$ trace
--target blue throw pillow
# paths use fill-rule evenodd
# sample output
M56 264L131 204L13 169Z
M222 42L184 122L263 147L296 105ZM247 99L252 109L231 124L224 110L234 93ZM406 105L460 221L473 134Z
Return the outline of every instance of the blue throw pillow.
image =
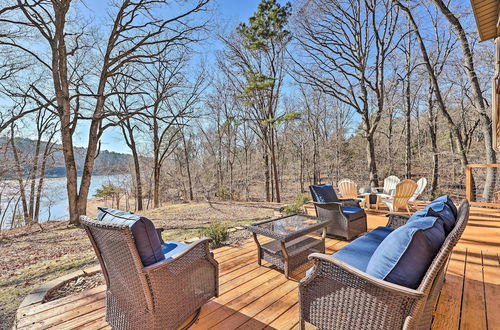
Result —
M454 214L452 209L446 203L433 201L429 204L423 209L417 211L409 218L408 222L414 221L421 218L430 216L435 217L441 217L443 220L444 229L446 234L449 234L453 229L455 225L456 221L456 217Z
M366 273L378 278L386 280L393 283L414 289L418 287L421 281L432 261L441 247L445 239L445 232L443 226L443 220L438 217L423 217L416 221L412 221L403 226L398 228L392 232L382 241L373 254L367 266Z
M457 207L456 206L448 195L445 195L441 196L432 201L433 202L443 202L447 204L451 209L456 217L458 213Z
M147 218L132 214L132 213L104 207L98 207L97 218L98 220L112 224L129 226L131 230L137 249L143 265L147 266L166 259L162 250L161 243L153 223Z
M453 229L455 225L456 221L456 217L453 212L453 211L449 205L443 202L438 202L434 201L426 206L428 216L438 216L442 218L444 222L444 226L446 234L450 233Z
M333 202L339 202L339 200L332 185L330 184L324 184L322 185L311 185L310 188L311 194L314 202L326 203Z

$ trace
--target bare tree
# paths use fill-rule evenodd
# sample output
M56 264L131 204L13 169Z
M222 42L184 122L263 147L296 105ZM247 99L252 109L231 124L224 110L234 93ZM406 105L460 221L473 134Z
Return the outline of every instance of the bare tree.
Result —
M484 97L475 68L473 55L470 44L465 31L459 19L442 0L431 0L446 18L452 27L456 34L462 50L464 67L472 92L472 97L473 103L480 116L481 126L485 149L486 163L491 164L496 163L496 154L493 148L492 131L492 122L489 114L487 110L488 106L487 102ZM488 167L482 197L484 202L490 201L495 187L494 184L497 169L494 167Z
M450 129L453 133L456 139L461 165L464 170L468 162L467 152L461 131L460 132L460 127L454 120L446 105L436 73L434 70L432 63L427 51L427 47L424 42L418 26L410 9L397 0L393 0L406 14L409 21L412 27L421 51L423 61L427 70L438 107L446 120Z
M389 1L374 1L352 0L343 2L320 0L306 2L297 21L297 40L303 55L295 58L298 80L334 97L352 108L360 115L362 120L363 136L367 143L366 150L371 185L378 186L378 176L374 136L385 107L385 83L386 61L397 45L395 38L395 28L398 22L398 14ZM375 109L372 109L370 95L371 91L375 96L376 104Z
M19 0L18 5L19 16L9 21L9 25L29 30L27 33L40 38L45 43L41 48L39 44L33 46L18 39L2 38L0 44L29 56L52 74L54 105L60 121L61 137L67 174L67 189L71 222L76 224L80 214L85 214L94 161L98 151L98 141L107 128L117 125L116 121L107 120L116 114L107 110L107 101L115 92L110 92L108 84L112 77L123 74L123 69L132 63L152 63L156 61L160 53L169 47L183 45L197 40L196 33L204 29L205 21L191 21L192 16L205 10L209 0L198 0L188 8L182 8L173 16L165 18L163 8L167 8L170 2L153 0L127 1L113 3L112 25L98 59L96 68L83 68L78 61L78 54L91 55L90 49L96 49L95 43L88 42L89 36L89 29L73 26L68 23L73 1L58 2L46 0L39 1ZM73 137L77 124L80 119L89 121L88 141L80 186L78 191L76 162L73 146ZM87 115L82 112L82 98L92 98ZM38 54L43 47L48 47L50 57ZM93 79L88 79L88 75L94 75ZM88 60L86 65L93 66Z
M285 56L290 37L286 27L290 13L290 3L286 3L283 7L274 0L262 0L256 13L249 19L249 23L241 23L234 34L220 37L225 46L225 50L219 58L219 65L230 81L234 89L245 101L248 110L247 119L251 121L255 132L259 137L262 143L263 155L263 163L265 179L266 198L269 202L275 195L277 203L281 200L277 153L277 139L275 125L287 116L278 115L278 108L281 91L285 74ZM270 183L274 189L270 189Z

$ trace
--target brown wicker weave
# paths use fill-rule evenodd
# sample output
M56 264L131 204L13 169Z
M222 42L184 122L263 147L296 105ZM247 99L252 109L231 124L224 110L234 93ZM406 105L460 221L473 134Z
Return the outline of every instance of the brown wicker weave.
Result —
M469 215L469 205L467 201L463 201L458 212L456 225L443 244L417 289L411 289L376 278L329 255L314 253L308 257L314 261L314 267L311 275L302 280L299 287L299 294L301 329L308 322L321 329L429 329L432 321L432 312L435 306L438 295L444 282L445 266L453 248L460 238L466 226ZM391 216L388 225L394 228L398 227L402 224L403 216Z
M351 199L344 199L339 202L332 202L326 203L314 202L317 216L320 218L331 221L327 228L327 235L337 236L349 240L367 231L367 217L365 211L361 212L359 217L351 219L342 212L342 207L353 207L360 208L359 201Z
M175 329L191 315L195 313L211 298L218 295L218 264L209 251L209 239L202 239L192 244L173 259L167 259L144 268L142 264L129 227L99 223L83 216L81 222L89 237L100 263L107 287L106 294L106 320L114 329Z

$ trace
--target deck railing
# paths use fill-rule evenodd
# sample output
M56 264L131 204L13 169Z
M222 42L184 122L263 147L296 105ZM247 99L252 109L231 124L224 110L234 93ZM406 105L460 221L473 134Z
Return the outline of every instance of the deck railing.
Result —
M500 207L500 177L499 179L500 171L500 164L468 164L466 170L466 197L471 204L479 206ZM487 176L492 176L491 187L485 195L484 193Z

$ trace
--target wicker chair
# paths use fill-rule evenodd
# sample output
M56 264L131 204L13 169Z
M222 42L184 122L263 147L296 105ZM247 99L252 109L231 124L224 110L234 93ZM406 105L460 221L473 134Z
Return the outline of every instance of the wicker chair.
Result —
M331 223L327 226L326 235L337 236L349 240L367 231L367 219L365 211L361 208L358 200L352 199L338 199L332 186L332 190L333 199L326 202L321 202L317 200L316 195L313 190L317 186L312 185L310 188L317 217L331 220Z
M467 201L463 201L458 211L456 226L448 235L440 250L429 267L417 289L412 289L391 283L371 276L329 255L314 253L309 256L315 263L311 274L302 280L299 286L300 319L301 329L305 327L306 321L321 329L429 329L432 321L432 312L434 308L445 278L445 266L453 248L460 238L466 226L469 215L469 205ZM409 217L404 215L389 215L388 227L396 228L405 224Z
M192 244L178 255L145 267L143 265L134 242L133 234L128 226L101 223L82 216L81 223L89 237L101 266L106 283L106 320L114 329L175 329L194 314L193 322L202 305L218 294L218 264L209 251L209 239L202 239Z

